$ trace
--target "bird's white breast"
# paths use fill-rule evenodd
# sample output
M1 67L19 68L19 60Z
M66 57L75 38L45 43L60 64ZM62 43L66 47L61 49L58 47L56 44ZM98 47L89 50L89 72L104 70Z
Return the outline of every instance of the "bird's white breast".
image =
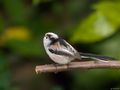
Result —
M66 64L70 63L73 59L74 58L64 56L58 55L52 53L47 50L46 51L49 56L55 63L62 64Z

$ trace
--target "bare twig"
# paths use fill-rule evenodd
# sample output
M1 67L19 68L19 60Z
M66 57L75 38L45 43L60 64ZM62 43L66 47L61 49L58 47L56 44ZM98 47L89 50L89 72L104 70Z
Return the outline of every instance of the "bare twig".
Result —
M109 68L107 69L112 69L117 68L115 69L120 69L120 61L113 61L101 62L87 61L85 62L72 62L68 65L54 65L56 64L42 65L36 66L36 67L35 69L36 73L51 72L57 72L69 70L74 69L100 69L98 68L103 69Z

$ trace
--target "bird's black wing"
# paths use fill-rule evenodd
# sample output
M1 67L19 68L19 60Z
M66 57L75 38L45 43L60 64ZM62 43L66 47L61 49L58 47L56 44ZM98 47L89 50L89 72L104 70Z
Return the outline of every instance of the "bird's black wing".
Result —
M68 52L75 53L77 52L68 42L61 38L59 40L60 45L63 46L68 50L70 51Z
M66 56L73 57L73 54L70 52L64 49L59 50L61 49L53 49L49 48L48 50L52 53L58 55Z
M59 37L59 41L60 45L62 45L66 47L67 49L68 47L68 45L64 39L60 38Z

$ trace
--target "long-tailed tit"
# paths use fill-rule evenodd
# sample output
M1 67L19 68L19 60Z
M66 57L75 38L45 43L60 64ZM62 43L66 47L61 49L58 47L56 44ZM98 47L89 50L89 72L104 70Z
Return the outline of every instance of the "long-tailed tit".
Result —
M45 34L43 41L44 46L46 51L49 56L55 63L62 64L68 64L72 61L77 59L82 60L80 59L88 58L100 61L109 60L113 60L113 58L104 56L100 56L92 54L82 53L79 52L74 48L67 42L63 39L58 36L57 34L50 32L49 32Z

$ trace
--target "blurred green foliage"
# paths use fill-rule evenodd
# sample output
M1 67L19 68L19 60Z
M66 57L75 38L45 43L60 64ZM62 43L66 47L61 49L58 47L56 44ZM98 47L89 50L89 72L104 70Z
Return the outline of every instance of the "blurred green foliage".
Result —
M10 90L8 89L13 90L14 90L14 87L11 86L11 82L10 75L9 67L7 66L9 66L8 62L5 58L1 52L0 54L0 90Z
M119 17L120 13L120 1L115 2L109 1L105 1L101 2L97 4L93 5L95 11L92 12L94 13L92 13L81 23L80 24L77 29L74 33L71 40L74 42L85 42L83 43L95 42L110 36L111 35L115 33L118 29L120 25L120 21Z
M100 53L98 54L114 57L120 59L120 50L119 46L120 42L120 31L119 33L120 25L120 0L30 0L0 0L0 90L78 90L82 89L87 90L111 90L115 88L120 89L120 74L119 70L85 70L87 71L77 70L68 72L58 73L59 74L36 75L34 69L36 65L41 64L46 64L50 62L50 60L46 54L43 47L42 42L43 37L45 33L51 31L56 33L63 37L75 47L80 51L89 52Z
M53 0L32 0L32 4L34 5L38 5L40 3L52 1Z

